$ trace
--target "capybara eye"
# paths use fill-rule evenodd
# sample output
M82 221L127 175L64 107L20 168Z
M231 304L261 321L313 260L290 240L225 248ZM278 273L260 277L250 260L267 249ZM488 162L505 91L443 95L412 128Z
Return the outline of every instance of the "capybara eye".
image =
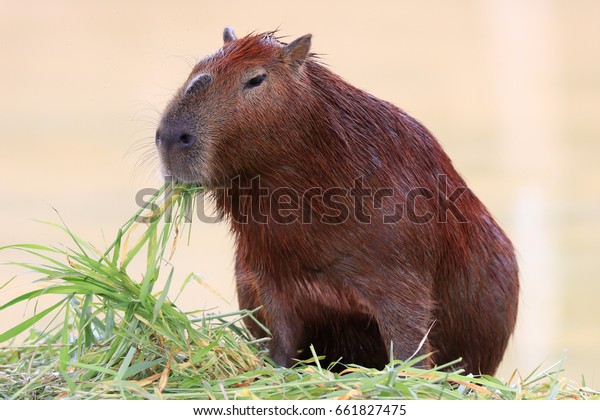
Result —
M266 78L266 74L262 74L257 76L256 76L247 81L245 85L245 88L251 88L259 86Z

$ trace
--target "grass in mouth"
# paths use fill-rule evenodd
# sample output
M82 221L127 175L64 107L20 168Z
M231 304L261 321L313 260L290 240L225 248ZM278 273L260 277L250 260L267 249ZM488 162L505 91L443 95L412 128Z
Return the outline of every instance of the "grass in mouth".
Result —
M168 294L174 275L174 266L169 262L186 229L186 218L201 187L165 184L147 204L121 227L111 245L102 250L80 238L63 224L53 225L70 238L71 247L58 247L35 244L18 244L0 248L18 250L35 258L36 263L10 262L37 274L39 287L8 302L0 301L0 313L11 306L25 303L37 305L34 315L0 335L0 399L15 399L353 399L600 399L599 392L561 377L563 360L547 369L537 370L525 378L515 374L507 383L490 376L474 377L446 365L427 371L414 367L418 359L392 364L382 371L350 365L342 374L332 373L320 364L317 356L290 369L273 366L264 350L264 343L252 339L241 321L253 315L251 311L238 311L224 314L184 313L169 300ZM133 261L142 262L146 269L140 281L133 278L127 271ZM56 302L41 309L37 298L54 294ZM159 277L165 281L164 290L155 290ZM17 344L15 338L24 334L28 336ZM12 279L0 285L0 291L11 283ZM193 274L185 278L184 285L192 278Z

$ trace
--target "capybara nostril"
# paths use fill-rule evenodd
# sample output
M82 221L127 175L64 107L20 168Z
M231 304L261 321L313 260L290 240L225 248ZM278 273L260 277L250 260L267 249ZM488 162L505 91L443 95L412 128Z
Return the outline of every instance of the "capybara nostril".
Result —
M157 147L160 147L161 143L160 132L161 131L157 129L155 136L155 142Z
M175 124L168 123L166 124L162 124L156 132L155 142L158 148L163 148L168 151L177 150L184 150L189 148L196 143L197 137L188 131L179 127Z

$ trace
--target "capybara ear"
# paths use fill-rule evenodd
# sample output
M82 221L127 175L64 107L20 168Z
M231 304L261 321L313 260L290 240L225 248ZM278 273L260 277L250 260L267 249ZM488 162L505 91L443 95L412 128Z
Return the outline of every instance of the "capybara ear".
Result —
M223 40L225 44L237 40L237 38L232 28L230 27L226 27L223 32Z
M286 46L284 54L286 60L292 67L296 69L300 67L308 56L311 44L311 34L307 34L303 36L298 38Z

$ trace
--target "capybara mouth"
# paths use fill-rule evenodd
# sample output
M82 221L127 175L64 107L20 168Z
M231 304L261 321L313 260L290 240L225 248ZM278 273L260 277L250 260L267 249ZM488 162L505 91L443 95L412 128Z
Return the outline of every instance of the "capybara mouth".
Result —
M199 186L204 186L205 182L201 179L199 177L195 176L187 171L182 172L178 171L171 171L169 175L165 175L171 178L178 183L191 184Z
M196 171L190 170L191 168L178 162L174 162L170 156L160 156L162 175L165 179L169 179L177 183L192 184L199 186L204 186L205 183L200 174Z

